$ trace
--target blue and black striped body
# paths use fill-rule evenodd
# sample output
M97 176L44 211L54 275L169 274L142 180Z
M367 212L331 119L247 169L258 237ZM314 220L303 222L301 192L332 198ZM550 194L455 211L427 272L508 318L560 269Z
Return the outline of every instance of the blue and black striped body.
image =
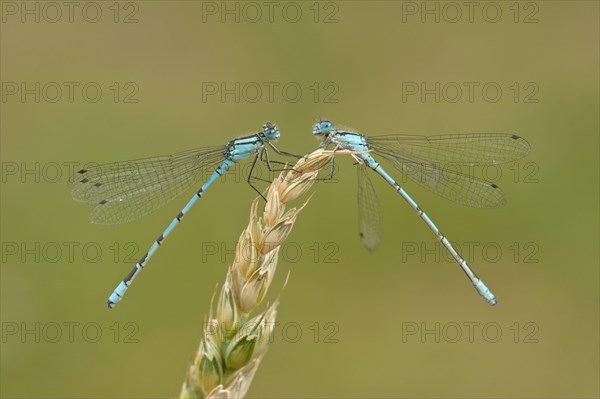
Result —
M341 149L361 152L353 155L357 162L365 165L383 177L409 204L426 224L440 242L449 252L468 277L478 292L491 306L497 303L494 295L483 282L471 269L464 258L460 255L429 217L399 184L384 169L373 157L370 153L376 153L380 155L387 155L391 153L387 150L381 154L379 147L375 149L369 144L369 138L359 133L346 130L338 130L334 128L332 123L328 121L321 121L314 126L313 134L325 136L323 144L324 148L332 144L334 150ZM501 139L507 142L522 140L519 136L503 135ZM500 191L496 185L490 184L484 188L489 192ZM422 146L430 145L431 141L423 140ZM528 145L524 145L524 153L529 150ZM499 136L489 135L497 140ZM488 139L482 135L483 139Z
M221 163L201 187L193 196L163 232L150 247L147 253L139 260L131 271L121 282L110 296L107 302L109 308L113 308L122 298L134 279L146 264L150 258L162 244L167 237L181 221L207 189L222 175L227 172L232 165L252 155L257 155L265 146L269 141L278 139L280 134L274 124L267 123L263 127L263 131L254 135L247 136L230 141L224 148L223 155L223 159Z

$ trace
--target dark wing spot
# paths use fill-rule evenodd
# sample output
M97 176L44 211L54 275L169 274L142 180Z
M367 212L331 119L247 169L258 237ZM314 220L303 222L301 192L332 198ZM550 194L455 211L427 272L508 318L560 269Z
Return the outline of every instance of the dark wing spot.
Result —
M520 136L515 135L514 134L511 138L516 140L520 138Z
M491 187L495 189L499 187L497 185L492 183L491 186Z
M82 169L77 172L81 174L88 172L87 171L86 169Z
M100 200L99 205L103 205L107 203L108 201L105 199L101 201Z
M98 187L99 187L103 184L100 183L97 183L93 186Z
M86 183L90 180L86 178L83 179L79 182L84 183Z

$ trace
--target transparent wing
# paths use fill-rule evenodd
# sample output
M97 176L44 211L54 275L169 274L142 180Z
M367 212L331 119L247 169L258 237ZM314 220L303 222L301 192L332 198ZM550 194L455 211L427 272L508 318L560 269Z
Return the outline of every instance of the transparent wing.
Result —
M465 134L430 136L410 136L402 135L369 137L368 142L375 149L395 155L399 155L416 162L443 164L474 165L499 164L516 160L526 156L530 150L530 144L522 137L510 134L494 133L477 133L475 134Z
M71 177L70 181L72 197L78 201L96 205L91 214L91 222L101 224L115 224L126 223L146 215L170 202L194 183L213 172L217 165L224 160L224 146L219 146L191 150L171 155L99 165L81 170Z
M412 162L381 154L380 155L389 160L395 168L402 172L403 175L436 194L460 204L476 208L498 208L504 206L506 202L506 198L503 191L495 184L476 177L467 175L448 169L439 168L436 164L424 164Z
M484 133L484 134L449 135L425 137L421 136L388 136L369 138L369 142L374 152L389 161L407 177L438 195L464 205L479 208L499 208L507 203L503 191L495 184L465 173L463 166L498 164L513 161L528 154L530 147L526 140L516 135Z
M379 244L382 233L382 220L381 209L379 205L378 200L368 173L366 165L358 165L357 169L358 179L358 190L357 194L359 215L359 232L362 242L369 251L374 251Z

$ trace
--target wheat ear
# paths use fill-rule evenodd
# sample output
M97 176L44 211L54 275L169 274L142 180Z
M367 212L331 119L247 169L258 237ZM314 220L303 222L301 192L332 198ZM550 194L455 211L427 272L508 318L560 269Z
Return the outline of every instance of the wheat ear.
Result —
M235 259L229 269L218 299L214 318L212 299L208 319L204 325L204 334L193 362L189 369L180 394L180 398L243 398L265 353L274 327L278 300L250 319L250 314L263 300L272 281L276 268L280 246L290 233L298 215L308 201L299 208L285 211L285 205L305 194L313 184L321 168L331 160L333 153L319 149L300 159L292 169L279 175L271 184L266 195L267 200L262 216L258 215L260 198L255 199L251 206L249 226L242 232L236 247Z

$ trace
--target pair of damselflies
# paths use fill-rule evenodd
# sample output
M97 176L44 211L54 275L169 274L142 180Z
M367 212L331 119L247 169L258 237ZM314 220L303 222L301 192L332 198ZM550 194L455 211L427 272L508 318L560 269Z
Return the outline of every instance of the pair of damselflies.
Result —
M516 135L499 133L454 134L431 136L397 135L370 137L349 129L336 128L332 122L323 120L315 123L312 134L324 137L320 147L333 151L349 149L357 162L358 186L359 232L363 244L371 251L379 244L382 229L381 213L367 168L382 176L410 205L460 266L481 296L492 305L496 304L496 298L429 217L390 174L379 164L375 157L385 160L412 181L443 197L467 206L479 208L498 208L506 203L504 193L496 184L477 177L464 174L447 165L464 166L498 164L514 161L528 154L530 147L526 140ZM100 165L80 170L70 179L73 199L96 206L91 213L91 222L101 224L115 224L126 223L144 216L166 204L200 181L201 173L208 168L214 171L162 233L109 297L107 304L111 309L119 302L136 277L159 247L208 188L237 162L254 157L247 181L254 190L261 194L252 183L252 172L257 162L263 162L273 171L269 150L285 156L296 156L290 153L281 151L273 144L281 135L275 123L265 123L259 133L231 140L224 146L205 147L169 155Z

